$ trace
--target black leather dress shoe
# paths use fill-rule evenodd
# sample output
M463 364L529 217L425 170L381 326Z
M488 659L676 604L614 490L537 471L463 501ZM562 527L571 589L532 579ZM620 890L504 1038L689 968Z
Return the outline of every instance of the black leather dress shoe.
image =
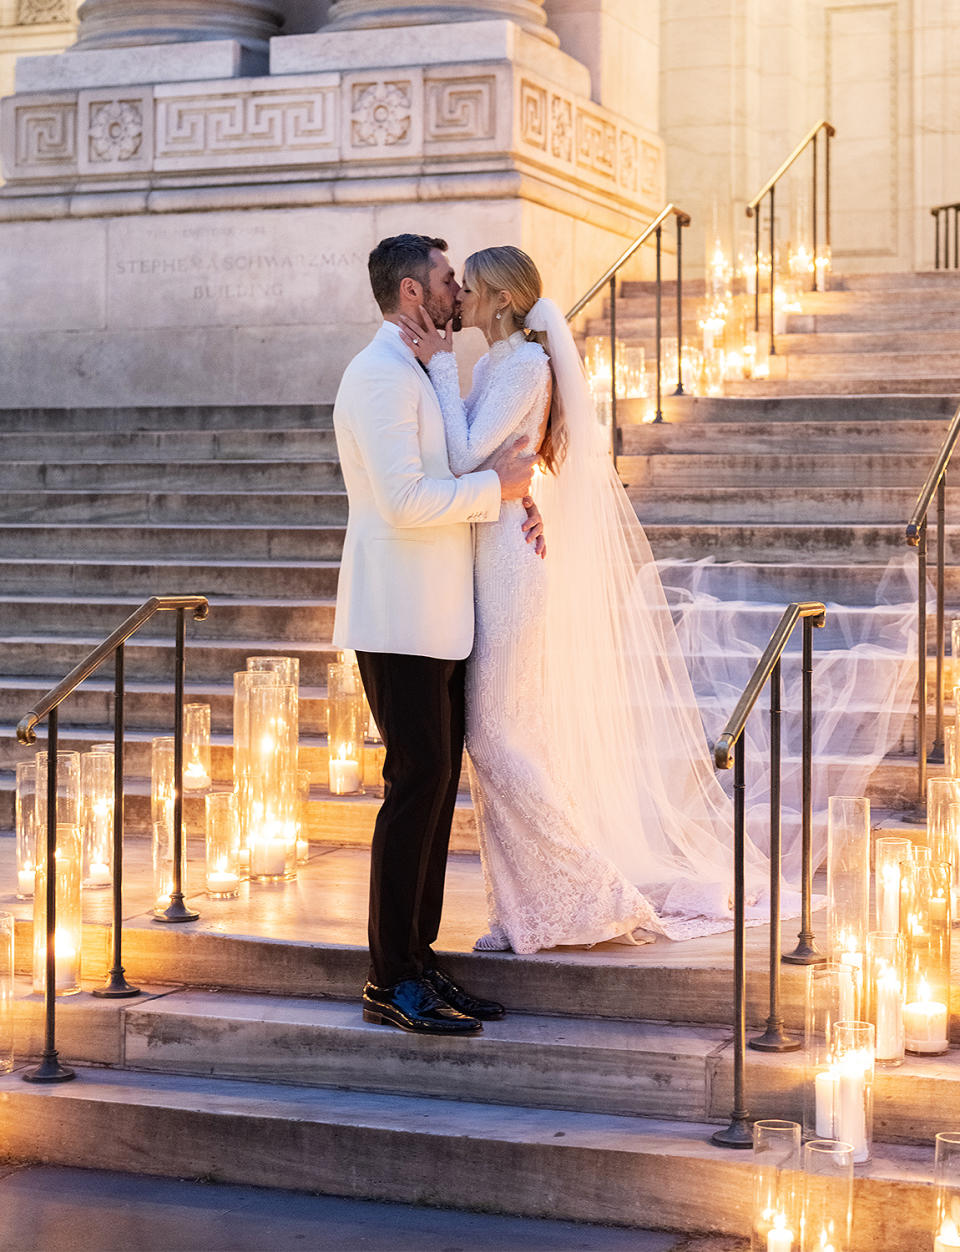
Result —
M443 1000L461 1013L482 1021L491 1021L503 1019L506 1011L503 1005L497 1002L475 997L457 984L444 972L436 967L424 971L423 978Z
M409 978L387 987L379 987L369 982L365 985L362 997L364 1022L391 1025L409 1032L436 1035L475 1034L483 1030L481 1022L472 1016L466 1015L440 997L434 987L423 978Z

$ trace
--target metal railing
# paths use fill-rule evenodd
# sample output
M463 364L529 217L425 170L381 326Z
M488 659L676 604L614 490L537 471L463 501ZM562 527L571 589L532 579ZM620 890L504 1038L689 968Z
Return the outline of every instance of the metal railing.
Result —
M566 314L567 321L572 321L604 288L609 288L610 313L611 417L611 451L614 461L620 452L619 428L617 421L617 356L616 347L617 277L623 267L651 237L655 236L656 258L656 399L655 422L663 421L661 385L662 317L662 232L665 223L673 216L676 223L676 248L677 268L676 291L677 351L677 385L673 395L683 395L682 372L683 321L682 310L682 229L690 224L691 217L685 212L670 202Z
M930 211L934 218L935 228L935 269L960 268L960 202L933 207Z
M755 218L755 284L754 332L760 334L760 215L762 202L769 194L769 240L771 269L769 296L769 352L775 355L774 318L776 255L775 244L775 191L777 182L788 171L807 148L812 145L812 200L813 290L817 290L818 278L818 233L819 223L818 180L819 172L818 149L818 136L822 130L825 136L824 173L824 206L825 246L829 248L831 241L830 157L830 140L836 135L835 127L825 120L820 120L806 135L746 207L746 216Z
M946 505L946 473L960 433L960 406L953 417L933 465L921 490L906 530L906 542L918 549L918 650L917 717L918 800L921 811L926 805L926 767L928 763L941 763L945 760L943 724L944 712L943 679L945 647L944 600L945 587ZM934 740L928 755L926 748L927 730L927 619L926 596L927 568L927 516L935 492L937 499L936 605L936 706Z
M155 915L155 920L174 922L196 920L199 914L186 908L183 898L182 865L183 819L183 716L185 665L185 611L192 608L195 621L206 618L209 603L204 596L155 596L144 603L46 695L17 724L17 738L25 746L36 743L36 726L47 718L47 800L45 900L46 913L44 1045L39 1066L23 1073L24 1080L38 1083L59 1082L75 1078L75 1072L60 1062L56 1046L56 875L48 869L57 861L58 735L59 705L111 655L115 661L112 964L106 984L92 994L109 998L130 997L141 993L125 980L122 962L122 869L124 710L124 646L127 640L157 612L172 610L177 612L176 633L174 735L173 884L169 908Z
M712 1135L712 1142L722 1147L749 1148L753 1143L745 1100L746 996L745 939L745 729L747 720L765 685L770 684L770 986L769 1014L764 1033L748 1045L760 1051L785 1052L799 1049L801 1043L784 1034L780 1005L780 962L805 965L821 963L825 959L816 948L812 927L812 684L813 628L825 625L825 606L818 602L798 602L787 606L713 751L717 769L734 769L734 1103L730 1125ZM797 622L802 620L802 914L797 949L781 957L780 918L781 836L781 740L782 654Z

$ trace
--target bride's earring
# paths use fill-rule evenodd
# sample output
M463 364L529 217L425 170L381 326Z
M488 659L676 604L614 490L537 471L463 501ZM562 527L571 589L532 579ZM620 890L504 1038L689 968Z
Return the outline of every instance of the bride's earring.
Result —
M501 312L498 311L496 314L496 321L500 321L502 316Z

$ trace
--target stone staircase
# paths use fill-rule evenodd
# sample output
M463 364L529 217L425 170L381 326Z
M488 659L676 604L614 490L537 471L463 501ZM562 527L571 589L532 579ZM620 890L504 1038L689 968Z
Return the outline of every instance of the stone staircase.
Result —
M169 591L208 594L209 620L188 626L187 697L212 704L215 780L231 779L231 675L254 652L300 656L302 758L312 773L311 860L295 888L202 905L198 924L156 927L149 917L148 740L172 729L173 625L161 616L128 645L128 880L124 963L148 995L123 1005L77 996L60 1010L63 1058L86 1066L77 1082L46 1088L0 1078L0 1136L12 1156L681 1231L746 1234L751 1200L749 1156L710 1147L708 1133L728 1116L731 1098L730 936L687 944L518 957L468 952L483 919L470 801L463 795L455 823L444 946L452 971L479 992L505 999L512 1013L477 1040L429 1041L363 1025L355 1001L362 978L365 854L378 800L331 797L326 789L324 677L346 507L327 407L0 411L0 705L0 829L11 831L16 720L144 597ZM903 525L960 393L958 279L950 274L851 278L789 317L769 381L731 385L723 399L666 398L664 425L625 424L621 472L669 583L683 558L714 556L720 598L749 597L759 628L772 627L788 599L817 598L841 603L848 622L883 619L873 602L887 559L903 551ZM856 1252L917 1252L930 1246L932 1134L952 1124L956 1077L950 1057L915 1061L878 1081L877 1150L872 1164L857 1171ZM802 1078L797 1058L748 1054L748 1090L755 1115L796 1115ZM113 676L105 669L62 707L61 745L83 748L108 736ZM913 801L912 723L869 784L875 803L894 810ZM85 977L94 986L108 967L106 892L86 898ZM651 291L638 283L626 287L619 330L642 341L651 329ZM751 1022L764 1018L765 932L749 933ZM18 1059L38 1052L40 1003L23 996ZM948 603L960 605L960 534L949 529ZM802 974L785 970L787 1017L800 1025ZM18 916L18 960L27 973L30 908L8 901ZM843 644L839 610L816 640L818 658ZM14 881L12 839L0 839L0 884ZM787 707L785 743L796 743L796 708ZM857 754L857 718L851 720L849 756Z

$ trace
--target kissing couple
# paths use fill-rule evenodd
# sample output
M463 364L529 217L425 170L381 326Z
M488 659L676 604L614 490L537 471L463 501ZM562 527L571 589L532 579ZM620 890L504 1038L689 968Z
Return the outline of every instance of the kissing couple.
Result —
M559 307L544 296L536 263L516 246L491 247L469 256L459 284L442 239L406 233L382 240L369 256L369 278L384 324L344 371L333 419L349 507L332 643L356 653L363 684L385 747L385 791L372 840L369 918L370 973L362 995L364 1020L427 1034L471 1034L504 1015L504 1005L472 996L442 969L433 950L440 923L449 837L466 743L490 924L475 949L527 954L556 946L684 938L730 928L730 805L715 777L687 669L649 545L610 458L573 336ZM459 328L478 328L488 345L464 402L451 340ZM747 871L761 882L766 858L750 844Z

